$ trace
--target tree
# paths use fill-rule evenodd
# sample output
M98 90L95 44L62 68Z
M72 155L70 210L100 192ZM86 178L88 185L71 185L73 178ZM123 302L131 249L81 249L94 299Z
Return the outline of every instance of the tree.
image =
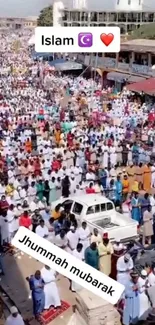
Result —
M37 21L37 25L40 26L53 26L53 6L48 6L50 7L47 7L42 10L41 11Z
M130 36L131 36L131 39L153 39L154 41L155 37L155 23L150 23L152 24L148 24L140 26L141 27L137 29L132 32Z

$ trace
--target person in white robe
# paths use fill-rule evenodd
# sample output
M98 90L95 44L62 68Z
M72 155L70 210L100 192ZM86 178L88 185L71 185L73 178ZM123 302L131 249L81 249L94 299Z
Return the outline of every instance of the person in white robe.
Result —
M99 243L103 242L102 241L102 237L99 233L97 228L94 228L93 230L93 234L91 236L90 241L91 243L95 242L98 247Z
M73 195L75 195L76 191L76 189L77 181L73 172L71 172L70 183L70 193L71 197Z
M74 173L76 180L77 184L79 184L82 178L82 168L78 165L76 163L76 165L73 170L74 172Z
M13 195L13 199L15 207L18 203L22 202L21 201L21 197L20 199L19 191L16 189L15 188Z
M49 234L49 232L47 226L45 225L45 221L43 220L41 220L39 225L36 227L36 231L35 231L37 235L38 235L43 238L47 238Z
M84 252L83 245L80 243L78 243L76 249L73 250L72 255L76 257L78 259L82 261L84 261ZM71 291L74 292L80 291L82 288L79 284L73 281L71 281Z
M44 281L45 285L44 286L45 302L45 306L44 309L48 310L50 307L54 306L54 308L62 307L61 306L61 302L60 298L59 293L56 282L57 281L56 276L56 271L52 270L49 266L44 266L41 270L41 276Z
M35 182L32 182L30 186L28 188L28 192L27 193L29 201L30 202L34 200L36 196L37 191L36 190Z
M148 279L150 286L155 286L155 267L153 267L152 271L149 273L148 278Z
M7 220L8 232L9 238L8 236L9 242L10 244L11 242L11 241L14 235L15 229L15 223L14 225L15 219L14 213L13 209L14 211L14 206L12 205L10 205L9 209L8 209L6 218Z
M54 244L60 248L65 250L66 251L70 252L70 251L68 247L68 239L65 231L63 229L62 231L61 229L60 234L57 234L54 239Z
M87 247L91 246L90 245L90 241L91 233L89 228L86 222L84 221L83 221L81 226L78 230L79 236L79 242L82 243L84 251Z
M155 185L155 165L154 165L152 166L151 167L151 187L153 187L154 189Z
M5 325L25 325L24 321L22 317L18 312L17 308L14 306L13 305L10 309L10 313L11 313L7 318L4 324Z
M112 145L109 149L110 157L110 161L111 167L115 167L117 162L116 148L113 146Z
M104 168L107 168L108 166L108 161L109 153L109 149L107 145L103 145L105 146L102 146L103 158L102 164Z
M77 229L73 226L71 226L70 229L71 230L67 233L68 245L70 253L72 253L73 250L76 249L77 245L79 241L79 233L78 229Z
M146 270L142 270L141 273L141 275L138 280L139 294L139 302L140 306L139 315L139 320L146 320L149 314L150 310L150 304L149 299L147 294L147 290L149 287L150 286L149 283L147 272Z
M128 254L126 254L118 258L116 267L117 271L117 281L125 286L127 286L126 285L130 279L130 273L133 268L133 261L130 255Z

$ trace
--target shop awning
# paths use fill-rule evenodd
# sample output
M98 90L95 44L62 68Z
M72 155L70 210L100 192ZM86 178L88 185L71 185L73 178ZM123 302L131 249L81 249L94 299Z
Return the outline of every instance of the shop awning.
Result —
M127 89L134 92L143 92L147 94L155 93L155 78L152 78L142 81L131 84L126 86Z
M144 81L147 79L142 77L130 75L128 79L127 78L128 83L135 83L139 82Z
M107 75L107 78L108 80L117 81L121 83L125 82L129 77L129 76L130 75L121 73L113 71L111 73L110 71Z
M109 72L107 75L107 79L110 80L117 81L121 83L128 81L126 82L131 83L132 83L146 80L147 79L142 77L136 76L135 76L124 73L117 72L113 71L114 72Z
M62 59L59 59L49 62L50 65L54 66L56 70L62 71L77 70L82 70L83 68L82 64L80 64L76 62L72 61L67 61Z

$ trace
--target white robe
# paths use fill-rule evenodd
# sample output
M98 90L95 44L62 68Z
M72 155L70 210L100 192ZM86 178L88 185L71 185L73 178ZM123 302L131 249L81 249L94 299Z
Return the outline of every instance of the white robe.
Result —
M72 250L76 249L77 245L79 241L79 233L77 229L75 233L74 233L71 231L70 231L67 233L68 243L71 249L70 253L71 252L72 254Z
M52 306L56 307L54 308L61 306L61 301L59 295L59 294L56 283L56 279L55 274L57 273L53 270L47 270L44 266L41 271L41 275L45 283L44 289L45 297L45 309L49 309Z
M150 305L148 297L146 294L146 288L144 286L147 280L148 279L144 279L140 277L139 277L138 281L139 291L139 302L140 306L139 315L139 320L146 320L149 314L150 309ZM150 285L146 286L149 287L149 286Z
M155 286L155 274L152 272L151 272L148 277L149 282L150 286Z
M83 249L81 252L76 251L78 250L77 249L73 250L72 255L76 257L78 259L82 261L84 260L84 253ZM72 291L76 291L74 292L79 291L83 288L80 286L80 285L73 281L71 283L71 287Z
M12 315L8 316L4 325L24 325L25 324L20 314L18 314L17 317L13 317Z
M78 230L79 234L79 240L80 242L83 246L83 250L84 250L88 247L90 246L90 233L91 235L89 227L87 225L86 229L83 229L81 226Z
M107 168L108 166L108 156L109 158L108 150L108 146L104 146L102 147L103 155L103 159L102 163L104 168Z
M41 227L40 225L36 227L36 234L43 238L44 236L48 236L49 233L48 230L47 226Z
M131 257L130 258L128 262L126 264L124 261L124 256L123 256L119 257L119 258L117 262L117 281L123 285L126 286L126 285L130 279L130 273L129 271L133 269L133 261Z

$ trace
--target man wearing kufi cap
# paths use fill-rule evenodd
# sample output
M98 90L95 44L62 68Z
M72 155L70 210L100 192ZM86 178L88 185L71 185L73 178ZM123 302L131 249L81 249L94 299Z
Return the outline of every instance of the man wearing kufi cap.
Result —
M139 276L137 272L136 271L132 271L130 274L129 280L126 284L125 289L125 303L123 313L123 324L126 325L135 324L138 322L139 318L140 305L139 302L139 291L138 280Z
M116 239L114 244L113 247L114 253L113 251L111 262L111 272L110 277L114 279L115 280L116 280L117 274L117 272L116 267L118 258L123 255L124 252L126 248L120 241L120 239Z
M14 306L13 305L10 309L10 311L11 315L7 317L7 319L5 323L5 325L24 325L24 322L22 317L19 313L17 308Z
M149 314L150 308L150 303L147 293L146 295L146 290L150 287L148 279L148 275L146 270L144 268L141 272L141 275L138 280L139 292L139 302L140 306L139 315L139 320L146 320Z
M126 254L118 258L116 269L117 269L117 281L122 284L126 286L130 278L130 273L133 268L133 261L130 255L128 254Z

